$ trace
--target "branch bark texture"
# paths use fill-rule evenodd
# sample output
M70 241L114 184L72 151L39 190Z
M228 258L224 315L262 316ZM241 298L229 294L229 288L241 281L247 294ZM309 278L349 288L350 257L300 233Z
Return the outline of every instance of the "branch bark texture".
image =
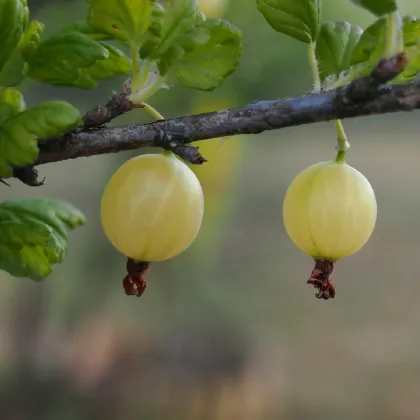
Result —
M258 134L265 131L321 122L420 109L420 81L402 85L385 85L403 70L406 64L406 55L402 53L390 59L382 60L368 77L358 79L344 87L294 98L256 101L241 107L153 122L148 124L90 128L98 121L102 124L134 108L119 95L113 96L119 101L113 104L112 97L104 108L97 108L85 118L86 126L58 138L41 140L39 144L40 154L35 166L47 163L135 149L143 147L161 147L174 152L191 163L200 164L206 161L190 143L195 141L244 134Z

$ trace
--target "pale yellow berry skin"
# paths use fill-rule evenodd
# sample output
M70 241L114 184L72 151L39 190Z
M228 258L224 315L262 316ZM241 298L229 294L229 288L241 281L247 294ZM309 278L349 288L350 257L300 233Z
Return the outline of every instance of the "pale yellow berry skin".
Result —
M133 158L122 165L114 174L105 188L101 203L101 221L104 232L115 248L121 253L133 259L146 262L153 262L167 260L181 253L191 245L198 233L202 222L204 209L203 191L197 177L186 165L173 155L161 154L148 154Z
M335 261L354 254L363 247L370 237L374 229L377 216L377 205L374 192L368 180L358 171L345 163L329 162L322 162L311 166L304 170L293 180L286 193L283 206L283 217L286 230L290 238L298 248L315 259Z
M229 1L230 0L200 0L199 5L200 9L206 16L210 18L219 17L223 14L228 5Z

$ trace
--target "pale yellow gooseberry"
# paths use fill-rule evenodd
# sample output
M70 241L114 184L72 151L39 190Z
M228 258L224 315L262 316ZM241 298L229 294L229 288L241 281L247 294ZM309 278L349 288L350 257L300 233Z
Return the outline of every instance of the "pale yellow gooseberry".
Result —
M377 205L374 192L368 180L358 171L345 163L331 162L321 162L309 167L298 174L289 187L284 200L283 211L284 224L290 238L297 247L316 260L322 260L335 261L349 256L355 253L363 247L370 237L374 229L377 216Z
M206 16L210 18L217 17L221 17L225 11L229 3L229 0L200 0L199 5L200 9Z
M101 200L101 222L104 231L109 240L118 251L130 258L137 261L153 262L167 260L181 253L189 247L198 234L202 221L204 209L204 204L202 188L197 178L189 167L172 154L147 154L128 160L114 174L106 186Z

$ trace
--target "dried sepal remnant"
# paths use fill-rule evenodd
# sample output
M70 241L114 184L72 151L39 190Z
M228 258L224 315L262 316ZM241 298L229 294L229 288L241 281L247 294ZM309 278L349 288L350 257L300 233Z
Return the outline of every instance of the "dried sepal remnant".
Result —
M127 266L127 274L123 280L123 285L126 295L133 295L137 297L142 296L147 286L147 281L145 276L150 270L150 263L141 261L135 261L134 259L128 258L126 268Z
M306 283L312 285L319 291L315 295L318 299L322 299L326 300L335 298L336 293L334 284L330 278L334 268L334 261L315 260L315 266L311 274L311 276Z

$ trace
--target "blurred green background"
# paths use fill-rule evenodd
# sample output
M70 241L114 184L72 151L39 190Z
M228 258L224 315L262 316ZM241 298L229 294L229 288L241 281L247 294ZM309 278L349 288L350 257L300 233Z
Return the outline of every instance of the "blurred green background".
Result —
M277 419L304 420L419 420L420 414L420 285L418 261L420 255L419 134L417 113L348 120L344 124L352 146L347 160L368 178L376 191L379 210L376 231L362 251L338 264L333 276L338 292L336 300L318 301L306 281L314 265L310 258L298 251L287 237L282 222L282 199L292 178L310 164L334 157L335 136L333 123L274 131L256 136L217 139L204 143L202 151L211 160L197 172L206 193L205 219L199 237L181 257L153 266L147 291L141 299L125 296L121 282L125 272L125 260L106 240L99 224L99 203L104 186L118 166L136 153L92 157L42 166L39 174L47 177L45 187L29 188L14 180L12 188L1 188L3 198L42 196L69 200L88 216L89 225L71 234L67 260L42 284L0 273L0 420L161 420L266 420ZM228 18L243 31L244 51L239 68L223 87L212 93L200 93L175 87L159 92L151 102L167 117L239 106L254 100L299 95L311 89L305 46L272 30L257 11L254 0L201 0L203 10ZM28 104L51 99L67 99L83 112L102 102L125 81L120 78L89 92L26 83L23 90ZM33 18L45 22L49 34L74 20L84 18L86 3L78 0L29 0ZM324 19L348 20L365 27L373 18L347 0L324 0ZM149 122L140 109L118 119L115 124ZM420 15L419 0L400 0L403 12Z

